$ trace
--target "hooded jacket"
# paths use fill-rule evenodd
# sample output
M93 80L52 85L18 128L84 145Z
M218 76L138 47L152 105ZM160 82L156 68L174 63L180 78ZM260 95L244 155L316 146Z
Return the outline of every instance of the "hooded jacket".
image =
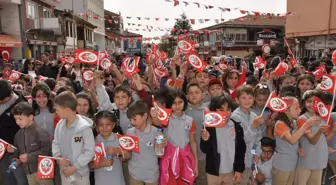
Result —
M69 159L71 165L75 166L80 176L89 176L89 169L88 164L94 157L94 151L95 143L93 133L91 128L93 124L92 120L88 118L83 116L77 115L77 120L72 124L76 125L70 125L75 127L72 137L71 141L67 141L66 143L62 143L61 140L62 135L61 134L65 132L67 128L66 127L66 120L62 118L57 125L55 131L54 139L52 145L52 152L54 157L62 157L61 148L63 151L69 148L64 146L70 144L71 152L70 150L71 156Z

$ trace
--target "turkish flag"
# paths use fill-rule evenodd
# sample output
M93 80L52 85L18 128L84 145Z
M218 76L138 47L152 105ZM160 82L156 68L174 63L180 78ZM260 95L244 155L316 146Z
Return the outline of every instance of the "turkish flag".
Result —
M296 58L290 57L290 62L292 66L292 67L296 67L297 63L295 59Z
M192 41L183 39L179 39L177 45L177 52L178 54L183 53L187 54L192 53L194 53L195 49L195 43Z
M233 92L230 94L233 100L235 99L236 95L237 88L246 83L246 67L243 67L242 69L242 73Z
M322 65L318 67L317 70L313 72L313 76L314 75L316 80L320 80L318 79L322 78L323 75L327 74L327 72L324 65Z
M203 72L208 66L208 64L203 61L198 55L194 53L191 53L187 56L187 60L189 64L193 67L199 72Z
M124 70L125 75L127 78L131 78L132 76L140 71L138 67L139 61L140 61L140 57L136 56L132 59L129 57L125 57L122 65L122 70Z
M140 152L139 141L138 137L135 136L123 135L118 134L119 145L121 148L122 149L127 151L131 151L139 153Z
M11 73L8 78L9 81L13 82L17 81L21 76L23 74L17 71L12 70Z
M274 73L275 71L275 76L278 77L279 77L285 73L285 72L289 70L289 68L288 64L283 61L280 61L280 62L276 68L275 67Z
M204 123L205 127L212 127L221 128L226 126L228 118L228 116L227 112L217 111L204 111Z
M166 86L170 87L174 87L175 83L175 81L171 78L169 78L166 83Z
M82 74L84 81L88 82L93 80L94 78L94 74L92 70L90 70L86 69L88 70L83 70Z
M267 103L267 107L274 111L275 112L285 112L291 104L290 102L277 96L275 93L272 93L269 98Z
M28 96L24 96L26 100L27 100L29 104L32 104L33 102L33 97L29 95Z
M157 113L157 117L159 120L162 126L166 127L168 124L172 111L171 109L166 108L159 106L155 101L153 97L153 105Z
M46 156L38 156L38 167L37 178L40 179L52 179L54 178L54 174L55 160L54 158Z
M321 90L329 93L333 95L334 93L335 88L335 84L336 78L333 76L325 74L325 75L322 76L322 80L320 84L320 88Z
M102 58L104 59L101 59L99 63L100 63L100 66L103 70L110 71L110 67L112 66L112 61L111 63L110 59L106 58Z
M336 49L332 54L332 59L333 65L336 65Z
M315 97L314 101L313 110L320 115L322 119L328 121L328 120L330 116L331 110L331 106L329 105L327 105L323 102L317 97Z
M75 60L74 57L70 56L66 57L67 56L63 57L62 56L61 61L64 65L65 63L72 64L73 64Z
M98 62L99 54L98 52L94 52L86 50L77 49L76 51L75 49L75 63L81 63L92 64L96 64L97 66Z
M154 67L153 69L154 73L154 75L158 78L162 78L168 76L169 76L169 72L168 71L165 67L161 68Z
M94 162L95 166L99 166L100 164L100 160L105 157L106 157L106 154L103 142L96 144L94 150L95 154L93 162Z
M266 61L265 61L260 57L256 57L255 62L253 64L256 69L264 69L266 66Z
M8 143L4 141L1 139L0 140L0 159L2 159L2 158L6 152L8 144Z
M8 61L10 58L10 52L8 50L4 50L1 52L2 56L3 60L4 60Z

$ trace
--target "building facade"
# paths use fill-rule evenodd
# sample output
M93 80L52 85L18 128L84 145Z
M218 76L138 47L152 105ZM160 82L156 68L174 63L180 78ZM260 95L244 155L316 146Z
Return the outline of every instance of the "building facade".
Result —
M266 43L274 46L279 38L279 34L281 33L283 29L285 24L285 20L280 18L268 19L261 18L254 20L252 16L249 15L242 18L244 19L243 23L240 18L222 23L199 30L200 34L193 38L196 43L196 49L200 56L205 58L213 56L228 55L237 56L242 57L247 55L252 50L256 51L261 50L262 46ZM261 36L266 34L273 35L269 38L265 38Z
M336 2L333 0L326 0L322 1L318 0L309 0L308 2L304 0L287 0L287 12L293 12L294 15L290 16L286 16L286 37L294 39L296 46L292 48L297 57L309 57L313 56L317 58L323 57L330 53L336 49Z
M24 52L22 45L23 36L22 29L23 31L22 24L23 22L21 14L22 14L22 7L21 0L0 0L0 51L1 55L4 52L8 51L13 59L21 59Z
M114 13L107 10L105 10L105 19L106 17L105 24L105 31L106 35L105 40L105 48L109 54L114 54L112 53L120 54L123 50L124 46L124 42L119 38L122 38L124 33L124 25L122 16L119 14Z

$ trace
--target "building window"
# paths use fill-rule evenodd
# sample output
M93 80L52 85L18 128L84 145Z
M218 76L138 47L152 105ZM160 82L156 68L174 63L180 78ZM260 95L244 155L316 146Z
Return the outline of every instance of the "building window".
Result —
M71 22L69 22L70 28L69 27L70 33L70 37L73 37L73 23Z
M240 34L240 38L242 41L246 41L247 39L247 35L245 34Z
M235 40L239 40L238 41L242 38L240 38L240 34L236 34L235 36Z
M43 17L46 18L50 18L51 16L51 10L47 8L43 8Z

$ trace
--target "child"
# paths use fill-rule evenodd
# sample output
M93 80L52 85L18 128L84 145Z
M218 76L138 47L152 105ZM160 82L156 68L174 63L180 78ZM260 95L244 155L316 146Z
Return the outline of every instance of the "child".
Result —
M235 121L240 123L244 131L244 138L246 145L245 163L246 167L243 175L242 185L246 185L249 181L252 173L251 169L252 165L252 156L251 152L253 148L257 149L256 155L260 157L260 139L262 138L262 134L263 130L261 130L261 126L264 122L263 116L254 114L256 113L251 112L251 108L254 103L253 88L248 85L244 85L237 88L236 101L239 105L239 106L233 113L231 118Z
M182 91L178 89L174 89L172 92L172 100L166 99L165 105L171 105L172 113L167 127L164 131L165 138L167 138L168 142L165 153L164 157L160 160L160 185L181 185L186 183L193 184L195 179L198 175L198 165L197 144L195 136L196 127L195 123L191 117L186 115L184 112L186 110L188 102L186 97ZM153 122L157 122L158 119L155 111L152 111L154 109L153 107L151 111L151 115L153 118ZM172 101L173 103L169 102Z
M203 129L204 117L204 110L205 110L209 109L202 102L202 101L204 97L203 90L199 84L197 83L192 83L188 84L186 89L187 93L187 98L189 102L187 110L186 109L185 114L191 117L194 121L196 125L196 138L198 149L198 157L199 175L197 178L197 183L202 184L206 184L205 160L205 154L201 151L199 145L200 147L201 130Z
M131 121L133 128L128 129L126 134L131 136L135 136L139 138L139 142L140 152L132 152L130 156L128 152L123 151L126 158L128 158L129 181L130 185L140 185L138 184L147 185L159 185L159 172L158 157L156 154L154 146L156 142L155 138L157 134L157 128L149 124L147 120L148 118L148 106L142 101L136 101L130 105L127 111L127 116Z
M202 130L201 150L206 154L206 171L207 175L208 185L227 184L238 184L241 182L242 174L245 168L244 160L246 151L246 145L244 139L244 135L243 129L239 123L229 119L232 110L234 110L236 106L228 95L224 95L212 98L211 102L209 106L210 111L223 111L228 113L228 118L226 127L220 128L213 128L207 127L206 130Z
M229 94L231 94L236 88L236 86L239 80L239 71L234 68L230 67L226 69L224 74L223 77L223 81L224 91Z
M47 130L48 134L52 137L54 136L54 128L55 122L54 124L55 116L55 111L53 105L52 97L52 93L49 87L44 83L39 83L33 88L32 92L33 102L32 106L35 112L35 114L34 121L42 128L46 130Z
M277 151L274 156L273 166L272 171L272 185L292 185L294 181L295 171L297 163L298 157L298 150L299 146L298 141L305 133L309 127L316 125L321 123L321 118L318 116L313 116L306 121L298 130L296 127L296 121L299 117L301 112L300 105L298 101L295 97L284 97L290 104L287 110L283 113L279 113L275 118L276 122L274 128L274 135L276 142L276 147L275 151Z
M208 92L208 88L207 90L209 84L210 78L209 79L209 74L207 72L203 71L204 72L200 72L196 73L195 80L196 78L196 83L197 83L203 88L205 92L204 93L203 103L209 102L211 99Z
M56 96L55 101L55 107L57 115L59 116L61 120L56 126L54 139L52 145L53 156L56 157L63 158L59 160L61 171L62 184L67 185L74 184L89 185L89 172L88 163L93 159L94 155L94 149L95 145L94 140L93 133L91 128L93 123L90 119L76 114L77 100L75 95L72 92L66 91Z
M211 98L220 96L224 94L224 91L223 86L220 80L216 79L211 79L213 80L210 80L208 87L209 94Z
M301 138L299 143L304 152L304 156L299 155L298 162L296 172L295 184L299 185L312 184L321 184L322 175L323 169L327 167L328 159L328 147L326 138L325 134L327 130L326 121L322 120L319 125L313 126L307 130ZM317 115L313 109L315 97L319 97L322 101L324 99L323 96L324 95L321 91L317 90L309 90L304 93L302 97L302 107L304 107L302 114L298 120L298 128L301 128L306 121L310 118Z
M116 125L117 118L112 112L108 111L101 111L96 114L95 118L96 128L99 134L96 138L96 144L103 142L103 144L106 150L106 155L113 157L110 159L102 158L99 166L95 166L92 161L90 164L90 168L95 168L94 177L95 175L95 185L103 185L107 184L114 185L125 185L125 181L123 175L122 164L121 160L117 156L121 153L119 149L119 144L117 134L112 132L112 131ZM106 167L112 167L112 171L106 170Z
M51 156L51 141L49 136L46 130L38 126L34 121L34 116L35 112L33 108L28 103L22 102L14 107L12 111L17 124L21 129L16 133L15 137L14 146L18 149L14 150L15 149L9 145L8 149L8 153L13 153L13 158L17 163L19 165L23 165L28 181L29 185L41 184L48 185L52 185L54 184L52 179L41 180L37 178L38 162L38 155Z
M266 105L270 92L268 87L266 84L258 83L254 89L254 96L255 102L254 100L254 105L251 110L251 111L257 115L261 115L261 114L263 110ZM267 136L267 129L269 125L266 125L271 114L271 111L267 108L266 108L263 113L264 123L266 123L261 126L262 135L265 136Z
M262 152L260 156L260 159L256 165L257 171L255 169L256 174L255 175L255 182L257 182L257 185L272 185L272 171L273 155L275 150L276 144L274 140L270 138L266 137L263 137L261 140L261 148Z
M95 109L92 103L91 99L89 95L83 92L76 94L77 98L77 105L76 110L77 114L90 118L94 118L93 117L95 113Z
M313 90L315 86L315 80L313 76L306 74L305 75L301 75L298 79L296 84L296 88L295 93L296 93L296 97L300 100L305 92L309 90Z

